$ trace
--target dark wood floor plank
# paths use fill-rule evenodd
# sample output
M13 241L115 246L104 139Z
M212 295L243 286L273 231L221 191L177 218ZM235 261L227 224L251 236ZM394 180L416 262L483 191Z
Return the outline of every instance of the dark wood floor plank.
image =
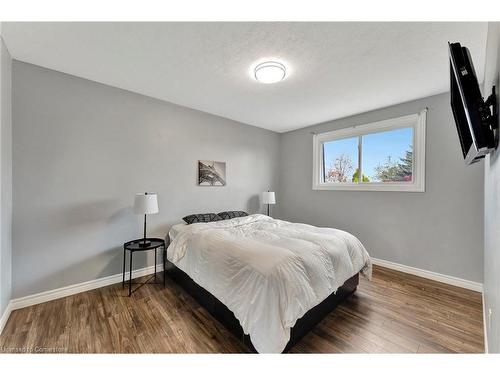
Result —
M0 348L48 348L70 353L243 353L248 351L245 346L174 282L168 278L166 289L161 284L140 286L130 298L120 284L113 285L22 309L13 311L0 338ZM484 352L482 306L481 294L467 290L380 267L375 266L371 282L361 279L357 291L292 348L291 353L478 353ZM149 276L136 281L146 281Z

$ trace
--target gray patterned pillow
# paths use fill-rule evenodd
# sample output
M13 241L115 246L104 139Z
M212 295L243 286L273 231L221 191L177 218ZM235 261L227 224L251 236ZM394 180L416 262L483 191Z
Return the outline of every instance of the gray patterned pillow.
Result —
M219 221L223 219L216 214L214 213L205 213L203 214L195 214L189 215L183 218L184 221L188 224L198 223L203 222L208 222Z
M232 219L232 218L248 216L248 213L247 213L243 211L224 211L226 212L221 212L217 214L222 220Z

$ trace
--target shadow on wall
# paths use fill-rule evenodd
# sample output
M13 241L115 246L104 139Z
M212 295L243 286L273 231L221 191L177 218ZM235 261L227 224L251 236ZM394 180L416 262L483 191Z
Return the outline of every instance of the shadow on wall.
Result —
M247 212L251 214L256 213L261 213L261 211L259 195L258 194L250 197L247 202L247 209L246 207Z
M133 208L131 205L130 207L126 207L118 210L112 215L111 215L107 221L114 224L128 225L130 224L135 225L137 221L137 217L139 217L133 212Z

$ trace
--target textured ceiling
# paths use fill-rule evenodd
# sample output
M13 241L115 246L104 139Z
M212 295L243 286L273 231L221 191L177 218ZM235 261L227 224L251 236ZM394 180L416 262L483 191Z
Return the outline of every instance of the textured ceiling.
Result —
M470 48L479 80L483 80L487 23L159 23L111 23L3 23L2 33L13 58L225 117L253 125L281 132L447 91L449 83L447 41L458 41ZM287 79L275 85L262 85L253 80L250 73L252 65L260 60L273 58L285 62L290 73Z

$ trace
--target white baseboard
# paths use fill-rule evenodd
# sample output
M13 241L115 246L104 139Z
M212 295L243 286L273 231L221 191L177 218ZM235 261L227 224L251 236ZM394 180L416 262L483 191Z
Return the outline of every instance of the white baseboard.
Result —
M12 302L9 302L5 310L0 319L0 335L1 335L11 313L12 309Z
M486 355L488 352L489 354L488 344L487 327L486 308L485 304L484 291L482 294L482 303L483 315L483 319L484 339L484 345Z
M455 286L479 292L483 292L483 284L476 282L463 279L433 272L400 264L380 259L375 258L371 258L373 264L381 266L399 271L421 277L436 281Z
M45 302L57 299L98 288L117 283L122 282L122 273L117 274L101 278L67 286L52 290L14 299L10 301L11 311ZM132 271L132 278L140 277L152 274L154 273L154 266L144 268L135 270ZM163 271L163 265L157 265L157 272ZM125 276L125 280L128 280L128 271Z

